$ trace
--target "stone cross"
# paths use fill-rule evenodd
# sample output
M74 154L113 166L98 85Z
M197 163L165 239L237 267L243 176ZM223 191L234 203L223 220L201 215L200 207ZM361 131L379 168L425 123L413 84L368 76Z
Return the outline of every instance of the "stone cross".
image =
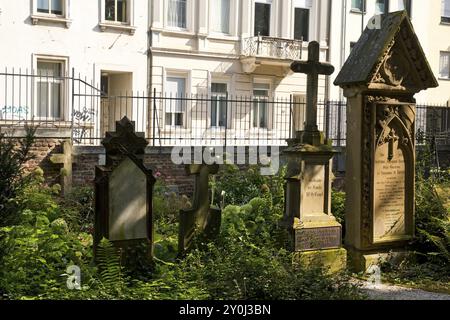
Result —
M305 131L310 132L318 132L317 119L318 83L319 79L319 75L330 75L334 72L334 68L331 64L319 62L320 54L320 46L318 42L314 41L309 43L308 50L308 61L296 61L290 66L293 72L307 74L307 98L306 121L306 126Z
M221 218L221 210L211 206L209 186L209 175L217 174L219 170L219 164L209 165L204 164L198 165L186 165L186 170L187 174L195 176L195 185L192 209L188 210L180 210L179 237L179 254L181 255L190 248L193 240L196 236L201 236L205 240L209 240L215 237L220 232Z
M72 188L72 166L74 162L72 152L72 142L69 140L64 140L62 144L63 153L59 154L53 154L50 158L50 162L54 164L62 164L64 168L61 168L61 180L63 195L66 195L70 193Z

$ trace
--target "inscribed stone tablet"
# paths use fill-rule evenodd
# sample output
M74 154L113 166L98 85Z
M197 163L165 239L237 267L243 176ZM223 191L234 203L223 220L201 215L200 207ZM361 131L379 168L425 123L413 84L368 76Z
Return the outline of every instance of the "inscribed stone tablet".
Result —
M145 173L130 159L126 158L113 172L110 177L109 186L109 239L112 241L118 241L142 239L147 238L147 223L146 219L147 205L147 182Z
M312 165L308 164L305 166L304 181L304 187L302 201L302 210L304 213L304 215L321 215L325 212L324 208L325 180L325 165Z
M405 224L405 161L403 151L398 146L398 142L395 142L393 148L394 152L392 160L388 160L389 144L387 143L378 147L375 154L374 191L374 242L380 242L394 240L406 235Z

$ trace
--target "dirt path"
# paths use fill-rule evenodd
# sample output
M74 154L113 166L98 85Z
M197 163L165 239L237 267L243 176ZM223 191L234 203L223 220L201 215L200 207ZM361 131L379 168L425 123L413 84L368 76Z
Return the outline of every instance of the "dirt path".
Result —
M412 289L403 287L384 284L375 285L364 282L362 284L362 290L368 295L370 300L450 300L450 295L446 294L436 293L429 292L417 289Z

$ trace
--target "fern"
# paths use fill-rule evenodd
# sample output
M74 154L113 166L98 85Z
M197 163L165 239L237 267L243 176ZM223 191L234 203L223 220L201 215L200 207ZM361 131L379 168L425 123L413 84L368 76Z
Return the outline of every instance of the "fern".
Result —
M116 249L110 241L104 238L100 242L98 246L97 255L97 264L98 262L100 280L104 287L108 289L114 289L118 292L122 291L125 285L125 283L122 272L122 268L119 254Z

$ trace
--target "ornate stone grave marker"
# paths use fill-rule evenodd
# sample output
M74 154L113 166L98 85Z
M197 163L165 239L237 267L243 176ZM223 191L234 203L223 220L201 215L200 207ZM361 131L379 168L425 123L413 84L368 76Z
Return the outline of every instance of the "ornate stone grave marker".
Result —
M179 238L179 254L183 254L187 250L188 250L195 236L202 236L207 239L214 238L220 232L221 220L221 210L218 208L211 207L211 202L209 188L209 174L217 174L219 170L219 164L209 165L203 164L199 165L193 164L195 165L187 165L186 170L189 175L195 175L195 186L193 198L193 205L191 210L181 210L180 213Z
M305 131L297 132L296 138L288 141L288 146L284 153L288 159L285 215L282 223L293 235L294 249L298 254L299 259L306 262L316 258L335 272L346 267L346 251L342 249L341 226L331 213L331 185L332 175L330 162L335 152L325 141L322 133L318 130L317 121L317 106L318 80L320 74L331 75L334 71L334 67L328 63L319 63L319 51L320 47L318 42L312 41L309 45L307 62L294 62L290 68L295 72L307 74L307 113Z
M347 115L346 204L346 237L345 242L351 254L352 265L358 271L364 271L381 258L387 257L389 251L402 248L414 236L415 130L415 102L414 95L418 92L438 85L406 12L395 12L383 16L381 29L366 29L356 45L337 78L334 84L341 86L348 100Z
M155 180L150 169L144 165L143 158L147 144L144 133L136 133L134 128L135 124L125 117L120 121L116 121L116 132L107 132L106 137L102 142L106 150L106 166L97 166L95 174L95 232L94 239L95 249L100 240L104 237L123 248L144 242L148 244L149 257L151 257L152 251L152 193Z

